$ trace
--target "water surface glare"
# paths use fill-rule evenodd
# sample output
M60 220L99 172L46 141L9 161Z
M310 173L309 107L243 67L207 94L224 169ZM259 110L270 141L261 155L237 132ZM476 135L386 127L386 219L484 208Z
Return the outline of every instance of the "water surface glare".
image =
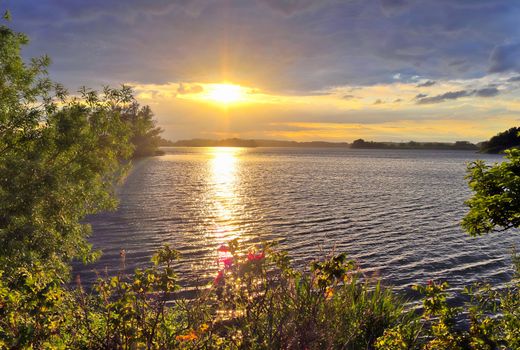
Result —
M117 211L98 215L88 218L93 227L92 244L103 251L103 257L93 265L75 265L75 273L80 273L85 284L91 283L95 277L93 270L115 272L120 266L119 249L126 249L126 266L128 270L149 265L149 259L155 250L167 242L183 254L178 268L183 284L190 287L207 282L216 273L217 246L235 238L249 244L266 240L279 240L281 249L289 251L296 265L301 266L332 251L345 252L358 261L365 271L379 275L399 289L431 279L443 279L458 287L480 279L500 284L510 279L510 253L512 245L520 243L520 235L509 233L472 238L463 233L459 224L466 210L463 203L471 194L464 179L466 162L481 158L491 163L501 161L501 157L464 151L383 150L271 148L165 148L167 155L139 160L119 190L120 205Z

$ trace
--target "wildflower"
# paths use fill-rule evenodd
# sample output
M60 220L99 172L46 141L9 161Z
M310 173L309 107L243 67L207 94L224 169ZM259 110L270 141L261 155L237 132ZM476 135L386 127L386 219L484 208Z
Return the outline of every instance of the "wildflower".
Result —
M219 270L219 271L215 279L214 280L214 285L217 285L221 283L224 279L224 270Z
M209 329L209 326L205 323L201 325L199 329L200 332L204 332Z
M233 257L228 257L220 259L221 262L223 262L224 266L225 269L230 268L232 266L233 262Z
M228 246L223 244L223 245L220 246L217 250L218 252L222 252L225 253L230 251Z
M190 332L184 335L179 335L174 338L178 341L192 341L197 339L198 338L194 331L192 329Z
M263 252L256 254L252 252L249 252L247 256L248 261L258 261L264 259L265 255L265 253Z
M334 291L332 287L327 287L325 291L325 298L328 299L332 298L334 293Z

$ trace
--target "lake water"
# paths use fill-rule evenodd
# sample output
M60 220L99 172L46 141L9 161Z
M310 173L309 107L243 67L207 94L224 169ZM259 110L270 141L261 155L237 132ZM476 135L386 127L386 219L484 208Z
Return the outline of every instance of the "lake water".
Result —
M464 179L466 163L481 157L490 163L500 161L502 157L463 151L383 150L265 148L165 148L166 155L138 161L119 191L120 205L116 212L105 213L88 218L94 230L90 241L104 254L94 266L75 265L75 273L80 273L84 283L90 283L95 276L91 269L115 271L120 267L119 249L126 249L126 269L147 266L152 253L162 245L168 243L183 254L178 270L183 284L191 287L208 281L216 274L217 247L235 238L246 243L275 240L280 242L280 248L288 251L297 266L304 266L311 260L335 251L347 253L369 273L379 274L386 282L402 290L416 283L425 283L428 279L447 280L457 288L479 279L501 284L510 278L510 252L513 244L520 245L520 235L509 232L472 239L463 232L458 224L466 211L463 203L471 194Z

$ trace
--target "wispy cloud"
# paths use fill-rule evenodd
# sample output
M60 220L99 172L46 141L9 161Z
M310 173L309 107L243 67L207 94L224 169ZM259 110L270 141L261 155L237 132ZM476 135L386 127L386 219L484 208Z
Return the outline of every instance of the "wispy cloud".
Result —
M495 87L488 87L486 88L478 89L470 91L465 90L453 91L447 92L439 95L428 97L424 94L420 94L416 96L417 102L419 104L428 104L439 103L444 102L448 100L455 100L464 97L472 96L485 97L492 97L496 96L501 92Z
M496 73L505 72L509 71L520 72L520 42L516 43L513 43L501 45L496 46L491 53L490 59L491 63L489 70L492 73Z
M204 89L201 85L195 84L191 84L187 85L184 83L180 83L178 88L177 89L177 93L180 94L196 94L200 93L204 91Z
M417 87L428 87L432 86L436 84L436 82L432 80L427 80L427 81L417 84Z
M488 88L484 88L476 90L473 92L476 96L483 97L492 97L496 96L501 92L495 87L486 87Z

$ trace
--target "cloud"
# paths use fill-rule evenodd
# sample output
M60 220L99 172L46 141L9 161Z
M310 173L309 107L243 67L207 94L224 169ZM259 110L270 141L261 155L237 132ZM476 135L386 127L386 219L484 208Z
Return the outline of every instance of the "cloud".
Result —
M432 80L428 80L426 81L418 84L417 87L428 87L432 86L436 84L436 82Z
M345 94L347 95L343 95L341 98L346 100L355 99L356 97L355 95L349 94Z
M498 89L495 87L486 87L488 88L484 88L476 90L474 92L475 95L481 97L492 97L496 96L500 93Z
M448 92L438 95L430 97L425 97L418 99L418 104L430 104L443 102L447 100L452 100L471 95L468 91L464 90L460 90L458 91Z
M424 98L428 96L427 94L420 93L416 95L414 99L420 99Z
M438 95L430 97L417 97L422 94L416 95L417 104L431 104L444 102L447 100L455 100L464 97L472 96L483 97L492 97L496 96L501 92L495 87L486 87L486 88L471 90L463 90L448 92Z
M407 0L380 0L381 2L381 7L382 11L386 16L390 16L397 15L402 13L407 9L408 5L409 5Z
M200 93L204 90L202 86L198 85L190 85L186 86L186 84L182 83L180 83L178 88L177 91L178 94L196 94Z
M23 52L28 57L49 53L53 60L51 75L71 88L81 85L117 84L123 81L158 84L173 81L217 82L223 80L277 92L307 93L341 85L365 86L393 82L392 76L399 72L402 82L409 82L412 76L427 77L433 81L474 78L489 73L491 51L511 51L508 47L501 49L495 46L506 38L517 39L516 23L520 10L520 3L507 0L483 1L411 0L319 0L139 0L117 1L95 0L89 1L75 0L20 1L7 0L6 5L12 8L15 29L28 33L32 43ZM499 54L495 53L497 62L502 62ZM496 63L494 69L505 65Z
M386 103L380 99L378 99L372 104L377 105L378 105Z
M509 71L513 71L520 72L520 43L515 43L513 44L508 44L496 46L491 53L490 60L491 64L489 70L490 73L499 73Z
M520 76L514 76L516 77L512 77L507 80L507 82L516 82L520 81Z
M258 0L263 3L264 3L273 10L288 16L308 10L312 8L315 8L326 5L330 1L324 0L317 1L313 0Z

